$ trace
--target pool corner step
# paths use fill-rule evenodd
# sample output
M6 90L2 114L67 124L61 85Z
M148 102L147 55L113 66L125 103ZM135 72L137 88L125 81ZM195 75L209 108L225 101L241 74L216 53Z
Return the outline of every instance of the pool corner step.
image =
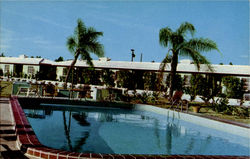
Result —
M0 128L0 138L1 138L8 141L15 141L17 138L16 133L15 126L11 125L1 125Z

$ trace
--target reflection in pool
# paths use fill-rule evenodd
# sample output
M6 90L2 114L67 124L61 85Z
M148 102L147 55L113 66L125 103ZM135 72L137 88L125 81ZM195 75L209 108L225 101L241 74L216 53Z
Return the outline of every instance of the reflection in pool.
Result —
M249 155L248 139L238 136L193 124L179 119L144 111L140 111L125 109L112 109L88 108L75 108L65 107L59 109L54 107L46 106L42 109L24 109L30 123L41 143L47 146L58 149L79 152L103 153L128 154L190 154L213 155Z

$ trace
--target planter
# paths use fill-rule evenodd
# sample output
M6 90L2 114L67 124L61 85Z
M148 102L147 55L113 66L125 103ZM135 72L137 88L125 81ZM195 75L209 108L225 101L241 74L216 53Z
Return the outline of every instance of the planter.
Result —
M199 113L200 107L201 106L192 106L193 112L195 113Z

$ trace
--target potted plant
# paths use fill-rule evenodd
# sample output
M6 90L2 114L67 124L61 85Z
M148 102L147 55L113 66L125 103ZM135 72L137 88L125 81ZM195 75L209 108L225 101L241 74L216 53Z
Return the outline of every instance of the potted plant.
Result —
M190 105L192 108L194 113L199 113L201 107L201 103L195 102L191 102Z
M200 109L200 106L196 105L194 106L192 106L193 112L195 113L199 113Z

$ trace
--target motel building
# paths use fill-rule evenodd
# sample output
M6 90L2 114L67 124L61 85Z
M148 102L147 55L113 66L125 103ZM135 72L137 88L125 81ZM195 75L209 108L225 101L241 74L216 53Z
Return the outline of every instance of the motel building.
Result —
M31 79L56 81L59 83L64 81L68 69L71 64L72 60L57 62L42 58L31 58L24 55L20 55L19 57L0 57L0 75L2 79L7 77L12 78ZM185 85L189 86L189 81L192 74L212 75L219 76L233 76L238 78L243 79L246 92L244 96L246 96L245 100L249 101L250 85L250 66L244 65L222 65L212 64L213 71L210 71L205 65L201 65L200 70L197 70L196 66L189 60L181 60L177 67L177 73L183 77ZM103 70L111 70L116 76L117 72L127 70L125 71L133 72L138 75L143 75L145 72L158 74L159 72L160 63L154 62L139 62L117 61L113 61L110 59L105 57L103 58L99 58L99 60L93 60L95 71L100 72ZM82 84L82 80L80 75L89 68L86 61L78 60L75 65L74 70L77 79L76 84ZM170 64L167 64L163 74L163 80L166 84L167 77L170 72L171 68ZM136 89L146 90L147 88L138 82ZM115 87L119 87L119 83L117 79L114 80Z

